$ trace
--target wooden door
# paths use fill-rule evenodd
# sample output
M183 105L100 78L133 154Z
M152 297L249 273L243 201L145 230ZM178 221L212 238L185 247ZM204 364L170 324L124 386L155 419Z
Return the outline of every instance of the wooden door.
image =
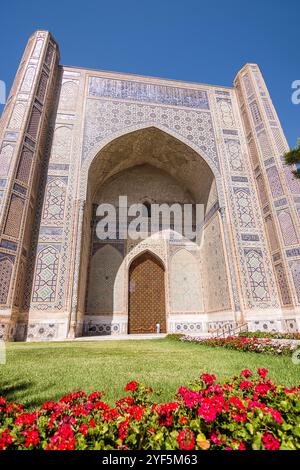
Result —
M129 269L129 310L128 333L156 333L156 324L160 323L160 332L166 333L165 291L164 267L154 256L147 252L141 255L132 262Z

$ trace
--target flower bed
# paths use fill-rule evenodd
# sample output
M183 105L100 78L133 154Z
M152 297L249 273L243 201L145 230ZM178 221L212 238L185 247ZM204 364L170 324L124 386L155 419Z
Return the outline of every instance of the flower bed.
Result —
M299 347L298 342L285 340L266 338L265 339L253 337L248 338L239 336L235 337L229 336L225 338L204 338L193 336L183 336L179 340L188 342L197 343L212 347L221 347L234 350L255 352L258 353L266 353L278 355L292 355L295 350Z
M290 333L278 332L274 332L254 331L256 332L250 331L246 331L248 332L240 332L239 335L241 337L250 337L263 338L280 339L295 340L299 340L300 342L300 333L298 332Z
M300 388L289 389L276 385L268 378L266 369L259 369L255 376L248 370L242 371L240 375L224 383L216 383L215 375L203 374L190 388L180 387L173 402L156 404L151 399L151 389L135 382L127 383L126 390L130 394L117 401L113 408L104 402L102 392L97 392L87 395L82 391L71 393L56 402L49 401L33 412L29 413L19 404L6 402L5 398L0 398L0 450L27 449L61 450L86 449L150 449L169 450L173 449L192 450L231 450L264 449L268 450L289 449L293 450L300 449Z

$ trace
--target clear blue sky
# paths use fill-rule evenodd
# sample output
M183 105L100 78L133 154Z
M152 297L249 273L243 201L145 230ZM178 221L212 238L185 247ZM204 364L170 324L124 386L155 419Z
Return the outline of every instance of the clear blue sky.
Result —
M300 105L293 105L291 101L291 82L300 78L300 45L299 34L300 0L206 0L88 0L79 2L66 0L36 0L22 1L10 0L1 3L0 52L0 79L5 81L9 90L28 37L36 29L49 29L59 43L62 64L125 72L229 86L238 70L247 62L254 62L260 65L290 145L294 146L300 134Z

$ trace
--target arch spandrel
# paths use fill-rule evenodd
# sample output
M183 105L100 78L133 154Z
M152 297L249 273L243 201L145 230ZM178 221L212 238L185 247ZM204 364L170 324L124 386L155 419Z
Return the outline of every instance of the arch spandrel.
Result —
M220 208L225 206L225 199L222 179L219 167L212 159L207 156L203 150L197 145L170 128L161 125L155 122L148 122L124 128L115 132L104 138L96 144L93 147L86 155L82 162L80 173L80 177L79 200L84 201L87 199L89 172L93 164L100 155L100 154L105 148L107 146L111 144L119 138L121 138L137 131L146 130L152 128L162 132L168 136L172 137L182 144L187 146L191 151L195 152L203 164L207 166L214 176L216 183Z

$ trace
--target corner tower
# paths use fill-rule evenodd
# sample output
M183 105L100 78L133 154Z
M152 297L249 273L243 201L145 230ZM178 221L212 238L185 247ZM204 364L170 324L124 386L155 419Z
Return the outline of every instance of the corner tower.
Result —
M52 130L51 118L56 99L55 92L58 72L59 56L58 46L48 31L36 31L30 38L27 44L0 122L0 282L0 338L9 339L18 337L17 325L25 313L24 305L25 299L24 286L30 254L33 250L32 227L40 186L41 176L47 162Z
M240 70L235 79L234 83L237 94L254 175L260 202L265 231L268 239L270 254L277 283L287 330L297 328L296 318L289 320L290 310L299 311L300 299L300 255L299 232L300 196L300 186L299 181L295 179L289 166L285 165L284 155L289 149L282 128L259 67L255 64L247 64Z

